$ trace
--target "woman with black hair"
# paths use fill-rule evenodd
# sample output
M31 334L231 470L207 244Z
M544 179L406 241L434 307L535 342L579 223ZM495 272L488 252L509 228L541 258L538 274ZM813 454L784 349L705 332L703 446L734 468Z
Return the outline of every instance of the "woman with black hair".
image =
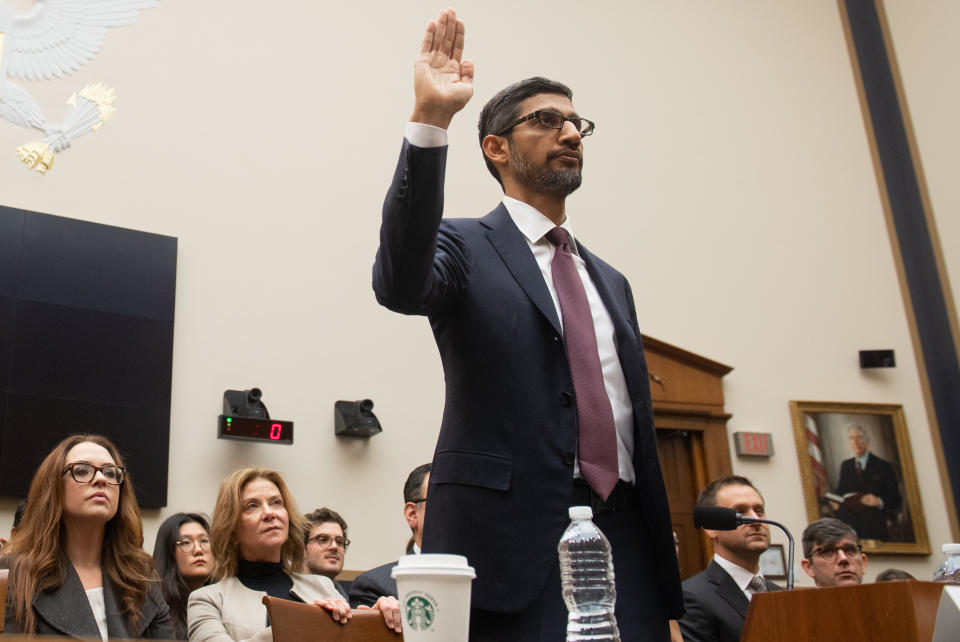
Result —
M190 593L206 584L213 569L213 561L207 520L200 515L192 513L177 513L165 519L158 531L153 556L161 581L162 592L170 610L173 639L187 640L187 600Z

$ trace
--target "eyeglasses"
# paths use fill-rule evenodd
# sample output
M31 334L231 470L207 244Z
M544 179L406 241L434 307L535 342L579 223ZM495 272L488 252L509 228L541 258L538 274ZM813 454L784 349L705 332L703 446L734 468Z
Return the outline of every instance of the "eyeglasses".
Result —
M335 537L325 534L319 534L306 540L308 544L312 542L316 543L322 548L327 548L334 544L346 550L350 545L350 540L340 536Z
M812 551L808 557L812 558L815 555L819 554L825 561L834 562L837 558L839 550L843 552L846 558L851 559L857 559L861 554L861 546L854 544L847 544L840 547L827 547L817 548Z
M74 480L79 483L88 483L92 482L98 471L102 474L109 485L120 485L123 480L125 472L125 467L109 464L102 466L96 466L88 462L78 461L66 465L62 471L62 475L69 472Z
M582 138L590 135L594 132L595 126L594 122L578 116L572 116L568 117L555 111L549 110L538 110L520 118L504 129L495 135L502 136L521 123L530 120L536 119L539 126L548 129L562 129L566 121L571 122Z
M175 542L176 545L182 553L187 554L193 553L197 546L203 552L210 550L211 543L209 538L205 537L197 540L190 538L186 538Z

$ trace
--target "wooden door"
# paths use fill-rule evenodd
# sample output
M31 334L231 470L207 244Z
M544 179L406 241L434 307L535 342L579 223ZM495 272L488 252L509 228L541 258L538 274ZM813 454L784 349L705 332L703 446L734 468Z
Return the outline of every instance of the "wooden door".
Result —
M657 434L659 460L664 476L671 513L671 520L679 541L679 561L681 576L684 580L704 569L707 563L701 535L693 526L693 510L699 490L695 453L700 450L692 443L700 437L694 431L680 430L658 429Z

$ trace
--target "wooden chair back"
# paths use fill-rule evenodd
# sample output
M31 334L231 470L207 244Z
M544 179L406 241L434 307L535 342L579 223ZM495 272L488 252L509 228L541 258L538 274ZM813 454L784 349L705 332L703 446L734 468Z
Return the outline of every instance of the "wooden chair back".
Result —
M336 623L327 611L311 605L265 596L263 602L267 608L272 629L274 642L399 642L403 640L402 634L398 634L387 628L379 611L369 610L360 611L354 610L350 621L345 624Z

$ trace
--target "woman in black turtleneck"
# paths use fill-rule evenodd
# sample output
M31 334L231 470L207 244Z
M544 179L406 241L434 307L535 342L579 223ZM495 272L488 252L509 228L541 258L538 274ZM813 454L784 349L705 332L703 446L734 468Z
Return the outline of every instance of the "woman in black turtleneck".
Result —
M325 576L298 574L303 562L305 521L298 511L280 475L272 470L240 469L221 483L212 523L213 550L216 566L213 576L218 582L195 591L190 595L187 612L189 640L202 642L272 641L272 632L268 627L266 608L261 601L264 595L314 604L329 611L335 621L344 622L351 617L349 605L340 597L331 580Z

